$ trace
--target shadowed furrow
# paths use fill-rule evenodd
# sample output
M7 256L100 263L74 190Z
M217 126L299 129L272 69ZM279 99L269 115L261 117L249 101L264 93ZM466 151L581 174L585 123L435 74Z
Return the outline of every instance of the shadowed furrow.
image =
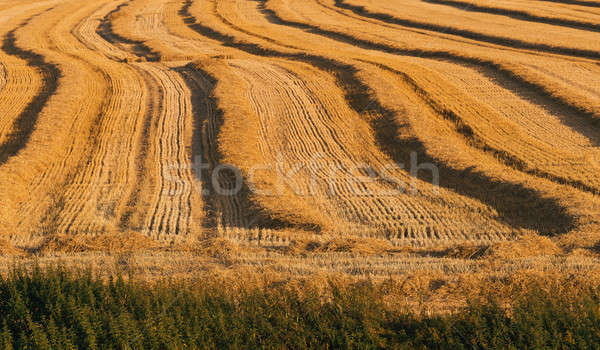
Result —
M0 50L0 111L0 146L7 142L13 142L20 136L12 134L18 126L18 119L43 88L43 73L36 67L31 65L25 60L16 55ZM11 41L9 36L14 37L15 30L23 26L27 20L32 18L31 12L40 12L40 8L48 7L52 4L39 4L24 4L2 7L0 11L0 34L7 42Z
M312 23L323 29L335 27L334 31L348 33L357 38L362 38L361 33L371 32L378 39L370 39L379 43L387 41L388 45L405 49L418 49L429 52L450 52L455 56L470 58L480 62L495 62L502 68L523 81L534 84L544 93L576 108L585 115L600 118L600 91L595 87L600 85L600 80L596 74L597 68L596 63L513 49L506 49L478 43L469 43L463 40L437 35L423 33L418 30L398 26L360 16L335 6L334 0L317 0L317 2L309 2L297 11L311 11L311 16L306 18L316 18L323 14L329 18ZM537 41L549 37L540 34L547 32L559 34L564 32L558 28L547 27L527 30ZM583 39L592 33L581 32L576 36L571 35L569 42L575 41L585 46L591 41ZM293 21L308 22L292 14L286 13L286 17L292 18ZM285 0L270 0L269 3L278 3L280 7ZM512 23L512 28L521 28L517 23ZM504 21L495 18L498 25ZM579 19L579 11L574 17ZM502 25L498 30L504 30ZM332 25L337 21L337 26ZM271 8L277 8L274 4Z
M293 227L294 223L272 217L261 208L250 196L251 192L246 181L242 180L240 190L232 195L216 191L226 192L236 187L236 180L231 172L225 170L214 172L221 166L228 163L219 144L219 140L224 121L223 110L218 107L219 102L215 95L215 90L219 81L209 72L203 69L200 65L189 64L183 67L174 68L185 81L192 93L191 99L194 112L194 133L192 147L192 152L195 166L205 165L204 169L196 168L196 180L200 182L196 189L203 192L204 210L207 214L204 219L203 226L208 229L217 228L221 233L231 230L274 229L278 228ZM301 223L300 226L310 226L310 223Z
M204 213L200 219L198 215L192 215L193 219L183 226L201 226L205 228L224 230L253 229L258 226L265 227L288 226L283 222L265 218L247 196L249 191L246 185L242 183L242 190L235 195L221 195L214 192L214 186L221 188L235 188L235 180L226 172L219 172L216 179L211 178L214 168L224 163L216 145L222 117L212 94L215 82L209 74L191 64L170 63L167 58L181 58L181 50L170 45L185 46L191 50L183 56L198 54L207 50L202 44L186 41L171 35L162 26L161 16L147 12L146 6L162 8L162 4L156 1L152 3L133 3L126 7L122 7L118 19L110 28L114 38L123 38L161 57L160 62L142 63L135 65L152 76L160 69L185 90L185 97L176 105L168 95L172 89L167 89L162 83L164 77L150 85L156 85L158 93L155 98L163 102L158 106L159 120L175 111L185 112L185 126L178 131L177 138L185 137L186 152L178 154L179 160L166 164L164 159L174 158L165 155L167 143L161 142L154 152L154 160L149 167L151 173L158 162L164 170L151 177L156 178L156 193L146 196L154 196L148 213L143 214L146 218L142 230L153 235L157 232L187 232L179 229L183 225L177 225L169 230L167 210L159 209L170 202L188 192L188 202L193 214L196 207L203 207ZM161 140L175 136L166 136L173 131L172 124L165 119L166 124L159 124L152 133L163 133ZM165 187L180 183L180 189ZM182 213L179 218L185 220L186 214ZM127 50L127 45L119 43ZM205 164L209 168L202 168Z
M279 17L272 9L263 9L266 16L272 23L289 26L366 49L376 50L397 55L448 60L462 65L480 67L493 70L503 78L509 81L515 81L519 85L529 89L552 101L567 113L566 115L573 114L577 115L579 120L587 120L591 127L598 127L600 120L595 115L591 116L587 112L583 112L578 108L551 95L537 85L525 80L506 69L499 64L494 62L459 56L449 52L441 51L424 51L417 49L404 49L362 39L357 38L349 34L328 30L306 23L287 20ZM527 161L496 147L489 145L474 132L473 128L454 112L445 108L437 111L447 119L455 123L457 131L470 141L473 146L491 154L504 164L517 170L535 176L548 179L559 184L565 184L584 191L594 194L600 193L599 189L580 180L571 179L529 166Z
M528 42L508 37L497 36L480 33L453 27L422 22L407 19L399 18L387 13L372 12L368 10L363 6L349 4L343 0L335 0L335 5L340 8L349 10L358 15L396 25L412 28L431 31L444 34L454 35L473 40L520 49L531 50L550 53L578 57L596 59L600 59L600 52L589 50L580 49L546 44Z
M266 57L277 57L290 59L308 63L321 69L332 72L338 81L338 85L346 89L346 99L352 108L360 114L380 115L372 126L375 131L379 147L384 150L396 161L401 163L407 160L405 156L410 153L394 132L395 118L394 113L385 109L369 94L369 88L356 78L356 70L353 66L342 64L331 59L306 53L286 53L239 40L232 36L219 32L196 21L188 11L192 1L188 1L181 11L186 23L193 29L203 35L222 42L226 46L234 47L250 53ZM474 186L472 191L461 192L470 187L456 184L463 182L468 183L487 184L491 189L498 186L481 174L470 174L444 166L442 162L442 177L448 179L456 179L456 181L447 181L441 186L447 186L451 190L470 195L502 212L502 217L515 226L523 225L530 228L535 228L536 224L534 219L524 223L522 215L517 213L521 210L513 210L515 203L507 203L505 208L496 197L489 197ZM534 200L525 200L521 204L527 206L527 203L537 203L535 207L523 208L522 213L543 208L538 213L557 224L554 233L568 232L572 227L574 220L564 213L564 209L557 205L551 200L542 199L538 197ZM506 185L516 187L511 191L521 194L525 197L537 197L536 192L529 190L525 190L518 185ZM420 157L426 157L426 153L421 146L417 148ZM547 204L541 206L537 205L542 202ZM554 212L551 216L544 213ZM560 219L554 221L552 217Z
M173 21L168 12L160 15L147 9L165 9L163 2L155 0L149 3L132 3L120 13L118 22L113 23L114 30L118 29L120 36L132 38L160 53L162 62L175 66L174 70L180 73L190 88L194 119L194 135L192 139L192 157L199 182L198 189L207 192L203 197L207 214L204 218L205 226L227 231L284 228L297 225L278 218L272 217L248 196L249 190L243 181L240 192L235 195L221 195L215 192L215 180L220 188L234 188L235 184L227 172L220 171L215 179L211 178L214 169L218 169L225 161L218 146L217 138L222 122L222 111L217 108L215 98L211 95L217 80L201 67L189 64L182 67L177 63L167 61L173 59L179 59L208 52L224 52L223 47L208 40L199 41L177 37L170 33L171 28L166 29L164 21ZM180 50L183 46L189 50L184 56ZM307 223L301 223L297 226L311 226ZM205 164L208 168L198 169ZM196 32L189 30L196 37Z
M315 34L365 49L381 51L387 53L403 56L428 58L446 60L463 65L467 65L478 66L491 69L506 79L510 80L549 99L553 100L569 113L577 116L583 119L590 119L590 123L596 126L600 126L600 112L593 110L584 105L573 103L561 96L557 96L549 87L533 82L529 81L520 74L509 68L505 64L484 58L474 57L467 55L461 55L454 52L439 50L434 50L417 48L407 48L392 46L384 43L367 40L358 37L347 33L325 29L318 26L303 22L294 21L282 18L272 9L260 6L266 17L271 23L288 26L300 29L310 33ZM264 4L269 1L257 0Z
M580 6L591 7L600 8L600 2L591 1L571 0L539 0L541 1L557 3L562 4L575 5Z
M42 88L15 120L11 132L0 146L0 166L4 163L11 157L17 154L27 143L35 126L38 115L50 98L56 92L61 74L58 66L47 62L44 57L32 51L22 49L16 45L15 33L16 29L7 33L2 43L2 50L6 53L20 58L26 61L28 65L36 69L42 74L43 78ZM29 20L21 24L26 26Z
M160 55L156 52L151 50L142 42L128 38L129 27L115 28L111 20L124 9L124 3L104 16L102 22L94 29L99 36L124 52L125 59L121 59L129 69L136 71L143 83L142 87L147 97L144 121L140 128L141 132L139 142L132 147L140 149L140 158L136 160L137 166L136 177L138 181L126 202L125 209L118 212L120 229L134 229L156 238L167 238L173 235L187 235L195 232L195 222L201 214L194 209L203 203L195 192L190 156L187 149L191 139L191 126L192 112L188 87L176 71L159 63ZM137 22L133 21L127 25L133 25ZM127 57L133 57L129 63ZM107 54L112 56L113 50Z
M452 0L421 0L429 3L450 6L464 11L486 13L510 17L515 19L541 23L567 27L591 31L597 32L600 31L600 24L591 23L555 17L539 16L529 12L503 8L499 7L483 6L471 2ZM339 5L345 8L348 4L341 4Z
M358 182L354 167L358 165L380 170L385 166L386 158L376 147L375 140L371 139L366 123L355 112L347 110L340 90L338 98L334 93L336 89L322 73L298 64L266 64L251 60L230 60L228 65L244 77L249 87L250 110L254 111L259 132L259 146L268 164L277 164L285 175L297 168L289 184L294 188L296 196L285 202L307 201L306 207L316 207L326 221L330 221L328 230L352 234L369 232L375 228L374 234L394 236L410 228L422 238L438 238L443 229L434 224L433 214L438 216L437 225L453 222L451 226L462 227L469 237L475 237L473 227L459 219L467 214L453 215L445 210L450 207L459 212L459 203L445 208L437 204L430 187L423 185L419 192L420 201L382 181ZM276 171L271 170L270 176L254 178L260 184L269 183L269 179L277 179ZM279 210L279 204L263 200L264 206L275 212ZM394 173L403 184L410 181L407 173ZM499 230L492 223L488 223L490 234ZM274 190L278 186L274 182L264 190ZM328 94L323 94L318 88L327 87ZM425 235L426 227L431 230L430 236Z
M142 42L126 38L114 32L111 17L123 9L122 8L129 5L128 3L123 3L118 6L105 15L96 29L96 33L109 43L115 45L121 46L125 51L129 51L136 57L135 61L160 61L160 54L153 51L145 45ZM120 60L127 61L126 56Z
M30 19L28 23L14 32L16 44L23 49L43 57L44 61L60 69L60 82L37 116L35 127L26 146L2 166L2 197L8 200L14 208L18 208L19 214L7 221L23 240L49 233L57 233L58 217L70 215L64 211L65 197L69 195L67 185L74 181L77 172L82 169L81 164L87 162L90 137L101 108L101 100L105 95L105 78L90 65L73 54L79 47L70 32L76 24L75 17L65 16L65 12L75 16L93 9L79 6L75 12L70 4L62 2L48 11Z
M41 254L59 243L61 251L107 249L131 240L145 240L160 252L184 250L204 261L260 267L273 263L274 271L299 273L315 269L379 275L386 269L370 258L361 260L353 254L423 254L430 257L438 247L479 246L477 255L498 243L531 237L558 245L570 259L575 240L597 240L600 217L600 46L595 39L600 32L598 0L102 0L86 3L79 0L0 0L0 238L9 237L12 246ZM328 255L329 250L352 266L345 268ZM237 248L244 248L241 257L234 257Z
M57 56L70 57L94 69L103 79L105 84L104 96L96 96L101 99L100 112L85 116L95 121L85 148L82 153L83 159L71 173L60 196L63 203L61 211L52 213L57 232L85 234L113 233L119 229L117 221L125 199L132 189L135 176L134 165L141 120L144 112L140 102L144 100L143 85L139 83L140 79L132 69L119 64L90 48L101 47L96 43L102 39L96 34L93 18L94 14L107 12L115 4L107 2L93 6L70 8L66 7L53 14L59 16L69 12L52 30L57 36L50 35L51 42L56 46L55 52Z

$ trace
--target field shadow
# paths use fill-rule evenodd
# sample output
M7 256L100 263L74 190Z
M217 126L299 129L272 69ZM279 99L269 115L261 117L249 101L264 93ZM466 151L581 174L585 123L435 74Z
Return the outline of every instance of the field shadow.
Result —
M161 55L157 52L153 51L141 41L136 41L122 36L114 32L111 20L111 16L118 12L124 7L130 5L127 3L122 3L103 17L100 23L96 29L96 33L108 42L116 46L122 45L127 47L127 51L131 52L137 56L151 62L160 61Z
M540 43L533 43L507 37L496 36L453 27L399 18L387 13L370 12L364 6L352 5L347 3L343 0L335 0L335 6L352 12L357 15L367 18L373 19L387 23L410 28L435 32L443 34L449 34L473 40L512 48L538 51L569 56L594 59L600 59L600 52L589 50L544 44ZM260 2L265 0L256 0Z
M355 67L324 57L306 53L286 53L262 47L257 44L240 41L230 35L221 33L196 21L188 10L192 1L188 0L179 13L188 26L202 35L218 41L225 45L256 55L266 57L285 58L306 63L331 73L345 93L345 98L349 105L359 114L377 115L380 117L371 122L379 147L397 163L410 164L411 153L416 152L422 161L436 164L440 169L441 186L462 195L476 199L497 210L500 220L515 228L533 229L543 234L551 235L567 233L575 227L575 218L569 215L566 209L550 198L544 198L536 191L517 184L508 183L493 179L480 172L469 169L462 170L450 167L441 160L433 157L418 138L404 139L399 136L399 120L397 115L383 106L372 94L370 89L357 76L358 71ZM271 21L277 24L287 25L276 17L271 16ZM431 183L433 179L421 178ZM268 17L270 11L263 9ZM307 29L302 25L298 26Z
M17 46L15 34L18 29L28 24L34 16L6 34L2 42L2 49L6 54L17 57L26 61L28 66L33 68L42 75L42 85L40 90L27 105L14 121L11 133L7 137L6 141L0 145L0 165L4 164L10 158L14 156L25 147L29 140L34 129L40 113L47 104L50 98L56 93L61 75L61 72L57 65L47 62L43 56L32 51L23 49Z
M224 113L218 106L218 102L214 95L214 90L217 84L217 79L207 72L202 70L190 63L185 66L174 68L185 81L190 91L194 118L193 138L191 152L195 169L195 178L200 181L202 189L209 191L204 194L204 211L209 214L204 223L205 228L215 228L221 223L228 223L235 228L248 229L286 229L297 228L305 230L320 230L320 228L309 224L299 224L272 217L262 206L251 198L252 191L244 178L241 189L235 196L235 200L240 207L238 211L243 217L236 221L224 216L228 213L223 209L225 203L231 199L215 192L212 176L215 167L224 164L224 157L218 146L217 139L224 121ZM218 179L218 186L222 189L231 190L235 188L236 175L231 171L220 171ZM198 163L207 165L207 169L199 169Z
M425 2L452 7L464 11L486 13L508 17L519 20L541 23L578 29L596 32L600 32L600 25L586 22L582 22L563 18L539 16L523 11L479 5L469 2L454 0L421 0Z

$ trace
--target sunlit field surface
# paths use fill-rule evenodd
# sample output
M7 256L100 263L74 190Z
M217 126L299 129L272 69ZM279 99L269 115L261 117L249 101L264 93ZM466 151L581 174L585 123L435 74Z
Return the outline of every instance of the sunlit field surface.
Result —
M598 341L598 291L600 279L600 1L583 0L0 0L0 277L0 312L23 315L0 319L0 346L39 348L34 338L55 348L85 347L83 333L99 348L121 338L124 348L167 348L152 337L144 317L159 320L160 305L170 300L169 283L191 283L186 298L198 308L238 313L231 322L247 325L269 313L267 300L284 298L273 321L252 338L212 328L205 338L195 338L178 323L187 314L174 314L158 328L174 337L170 347L237 347L243 343L259 347L270 329L294 330L311 347L441 346L538 348L554 339L587 347ZM47 308L39 317L34 301L21 302L13 285L25 277L14 276L14 265L27 269L60 265L66 270L90 269L97 280L39 272L38 283L58 286L48 278L66 278L86 284L105 305L85 311L91 332L64 328L77 316L59 297L61 314ZM517 336L539 326L520 318L536 312L561 321L537 335L540 343L526 343ZM148 293L148 311L141 311L134 300L115 307L104 296L121 291L131 300ZM498 332L466 338L456 335L477 323L498 325ZM281 330L273 347L286 348L299 339L285 338ZM316 331L307 319L295 319L298 308L324 327ZM348 306L361 292L373 299L358 301L353 312ZM588 315L579 324L563 308ZM109 278L122 274L126 285L110 285ZM133 338L104 333L109 325ZM229 321L204 319L189 327ZM217 281L245 286L217 289ZM205 289L190 287L199 281L211 281ZM249 310L256 297L264 311ZM339 309L349 310L350 316L330 314ZM581 292L572 303L564 296ZM102 307L115 313L101 317ZM213 343L219 337L233 343Z

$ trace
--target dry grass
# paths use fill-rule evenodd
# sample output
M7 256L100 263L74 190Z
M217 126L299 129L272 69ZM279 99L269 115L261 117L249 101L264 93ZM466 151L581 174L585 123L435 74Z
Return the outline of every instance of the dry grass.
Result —
M310 253L350 253L361 256L378 255L390 252L397 251L389 241L377 239L360 239L339 237L334 239L322 241L320 240L302 239L292 240L289 245L281 250L287 254L300 255Z
M10 241L5 239L0 239L0 256L11 256L9 257L22 256L26 253L22 250L14 247Z
M73 254L85 252L105 252L118 253L148 250L159 247L161 245L147 236L132 232L121 234L108 234L99 236L77 235L54 235L44 238L40 245L32 250L36 254L40 254L44 255L53 254Z
M484 255L491 258L499 258L508 260L513 259L540 256L550 256L561 255L562 251L556 244L546 237L532 236L527 236L515 241L505 242L500 242L492 246L486 251Z
M443 33L459 35L468 39L510 47L529 48L528 45L540 45L537 49L543 52L548 51L552 52L551 48L560 48L564 49L575 48L592 52L598 48L586 44L586 36L590 34L583 30L512 18L483 12L465 11L459 8L443 6L425 1L411 1L393 0L389 1L377 0L360 1L356 0L338 0L342 4L350 4L356 6L363 6L368 12L383 14L388 14L395 19L406 21L406 24L418 28L420 24L425 28ZM464 7L468 9L468 4ZM456 23L461 23L457 27Z
M62 264L76 268L91 268L105 276L117 273L131 273L141 279L151 281L167 278L191 280L218 279L232 291L249 287L266 288L272 285L310 285L322 291L322 295L327 295L328 281L334 280L341 285L355 283L369 279L386 291L386 301L395 308L406 308L431 314L449 312L465 305L467 301L490 294L510 300L524 291L535 281L555 293L598 284L599 255L543 255L546 246L527 246L542 255L530 255L531 251L518 251L522 246L510 249L506 246L491 247L481 256L468 256L472 251L470 247L454 248L448 250L390 249L383 242L380 246L334 240L329 242L293 243L293 250L265 250L252 246L248 247L225 239L209 239L187 244L180 250L174 247L151 248L145 247L140 250L116 249L110 254L96 242L72 245L69 253L51 251L34 259L21 256L5 256L0 259L3 267L0 273L6 273L14 263L29 265L36 264L43 266Z
M562 288L556 281L585 284L584 277L598 273L600 237L600 89L600 73L594 27L599 14L591 10L582 15L578 6L538 1L516 18L513 13L530 1L479 1L477 11L465 11L455 6L472 0L391 1L367 0L254 1L232 0L101 0L86 5L74 0L29 1L0 5L0 32L4 37L0 60L0 211L0 261L41 261L44 265L64 261L75 266L92 265L96 268L136 270L148 280L168 276L180 278L211 274L242 283L320 283L332 277L351 282L370 277L391 289L390 302L410 306L427 301L427 311L443 311L463 304L477 288L510 295L527 284L528 275L537 275L553 288ZM241 169L242 190L233 196L215 195L208 172L199 177L190 165L200 159L212 170L225 162ZM441 174L441 188L437 189L426 175L415 180L408 168L414 151L420 163L436 163ZM388 169L387 179L370 180L352 166L365 164L377 171L392 163L403 163L406 168ZM419 191L380 195L414 182ZM221 173L216 180L223 186L234 186L233 178ZM280 187L277 171L296 175Z

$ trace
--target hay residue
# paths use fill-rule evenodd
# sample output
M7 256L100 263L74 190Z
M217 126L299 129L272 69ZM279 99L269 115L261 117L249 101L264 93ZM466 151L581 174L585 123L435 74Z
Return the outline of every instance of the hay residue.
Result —
M48 236L43 241L35 250L36 253L49 254L58 252L63 253L76 253L96 251L107 252L112 253L147 250L160 247L160 243L147 236L134 232L128 233L106 234L94 236L59 234Z
M483 255L484 257L504 259L510 259L523 258L537 256L549 256L562 254L563 252L557 245L557 244L547 237L535 235L528 235L513 241L506 241L497 243L490 246Z
M329 252L344 253L352 253L360 255L378 255L393 251L394 249L393 245L387 241L376 239L336 238L321 241L312 239L300 239L293 240L283 251L285 253L294 255L308 253L325 253Z
M0 256L21 256L26 254L23 250L13 246L9 240L5 239L0 239Z

